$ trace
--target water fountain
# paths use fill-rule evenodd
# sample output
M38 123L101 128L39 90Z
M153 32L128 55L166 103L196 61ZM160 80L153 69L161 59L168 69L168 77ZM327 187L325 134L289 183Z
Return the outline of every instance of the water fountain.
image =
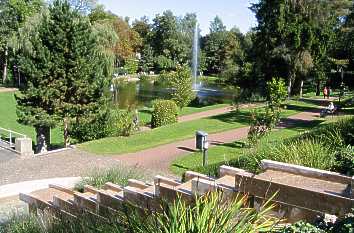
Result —
M192 48L193 52L192 63L192 68L193 84L193 88L194 90L198 90L197 80L198 72L198 65L199 53L199 30L198 23L195 24L194 33L193 44Z

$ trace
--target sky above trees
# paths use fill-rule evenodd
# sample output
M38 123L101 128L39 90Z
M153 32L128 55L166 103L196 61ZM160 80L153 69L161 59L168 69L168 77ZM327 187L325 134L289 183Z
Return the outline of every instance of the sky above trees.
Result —
M128 16L132 19L139 18L145 15L151 19L155 17L155 15L161 13L166 10L172 10L175 15L185 15L185 13L197 13L199 23L203 35L209 32L210 21L212 21L216 15L220 16L227 28L230 29L234 26L236 26L244 33L248 31L250 27L256 26L256 21L253 13L248 8L252 2L258 2L255 0L239 0L235 1L227 0L192 0L151 0L147 1L143 0L99 0L98 2L106 7L106 9L111 11L116 14L124 17Z

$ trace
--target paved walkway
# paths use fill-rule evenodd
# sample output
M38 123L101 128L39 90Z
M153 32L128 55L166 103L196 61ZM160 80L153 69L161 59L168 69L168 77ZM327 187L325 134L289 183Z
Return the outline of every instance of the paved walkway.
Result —
M14 92L18 90L17 88L10 88L0 87L0 93L10 92Z
M18 158L18 155L15 153L4 148L8 148L9 146L0 140L0 163L3 163L9 161L9 160Z

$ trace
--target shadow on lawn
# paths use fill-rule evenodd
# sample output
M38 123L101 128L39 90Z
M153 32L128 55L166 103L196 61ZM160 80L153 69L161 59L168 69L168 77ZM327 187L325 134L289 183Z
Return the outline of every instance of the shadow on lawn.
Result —
M220 121L229 123L233 123L237 122L243 124L249 124L250 120L251 113L250 112L240 111L232 111L232 112L220 115L215 115L217 116L210 117L210 119L215 119Z
M314 107L306 106L302 106L290 104L287 104L283 106L286 107L287 110L295 110L301 112L316 112L316 113L320 111L320 110ZM320 106L319 104L318 106Z
M316 99L305 98L298 100L305 103L307 103L319 106L319 107L323 106L327 106L328 105L330 101L335 101L332 99Z
M152 111L148 109L142 109L138 111L141 113L153 114L152 113Z

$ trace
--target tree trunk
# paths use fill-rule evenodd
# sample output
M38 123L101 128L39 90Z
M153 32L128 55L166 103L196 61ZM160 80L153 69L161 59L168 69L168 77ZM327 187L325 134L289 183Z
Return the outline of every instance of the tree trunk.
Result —
M288 89L287 87L288 91L288 99L290 99L291 95L292 81L292 74L291 76L288 83Z
M69 139L69 134L68 123L68 119L66 118L64 118L64 146L66 149L69 145L70 144Z
M3 72L3 83L4 85L7 78L7 74L8 58L8 49L6 46L4 59Z
M50 137L50 127L44 126L38 126L34 129L36 130L37 143L35 152L38 153L42 153L47 152L48 146L49 145L51 140Z
M300 87L300 98L304 97L303 96L303 86L304 82L305 81L301 80Z
M318 80L316 84L316 96L320 96L321 92L320 87L320 80Z

